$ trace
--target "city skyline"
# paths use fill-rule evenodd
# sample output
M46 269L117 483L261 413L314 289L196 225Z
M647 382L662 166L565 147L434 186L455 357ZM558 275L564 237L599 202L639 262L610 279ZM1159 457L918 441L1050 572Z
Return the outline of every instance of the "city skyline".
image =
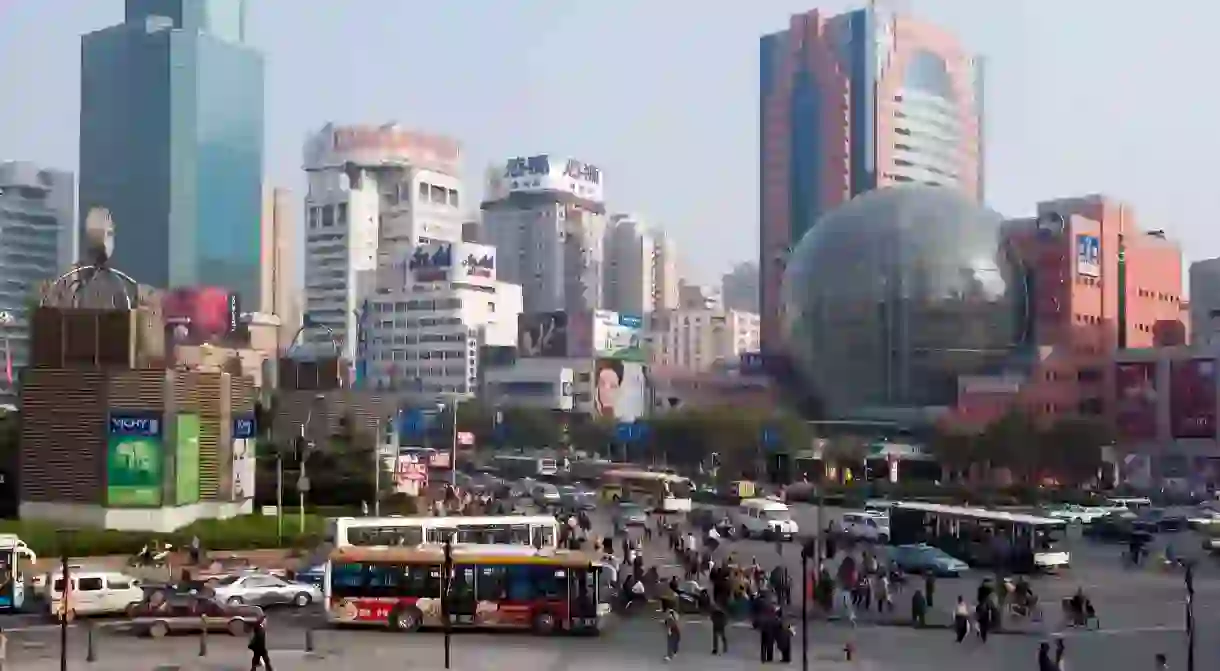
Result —
M351 123L395 119L407 127L454 135L470 150L463 177L477 189L482 169L494 158L530 150L578 155L606 169L611 207L641 212L664 226L686 252L684 270L700 282L712 281L757 246L757 89L759 36L785 28L788 16L817 8L832 14L862 6L851 2L776 2L748 11L710 15L677 49L666 47L693 7L680 1L657 8L644 3L496 5L476 24L453 7L407 7L370 1L339 6L304 6L279 0L265 0L250 6L248 42L268 56L266 182L303 192L298 148L306 131L330 119ZM1166 124L1163 101L1187 83L1170 75L1206 38L1203 19L1167 9L1151 34L1135 12L1114 12L1112 5L1095 2L978 8L946 0L926 0L908 8L916 17L950 31L988 63L987 202L1007 216L1026 215L1029 202L1070 193L1104 192L1136 204L1145 222L1180 238L1196 260L1220 242L1205 224L1211 202L1188 148L1207 133L1212 102L1202 90L1193 104L1174 107ZM10 62L36 55L39 68L12 69L0 75L3 89L37 91L25 104L0 110L0 142L6 157L78 172L73 121L78 111L79 36L122 20L122 0L99 2L16 3L0 11L0 56ZM375 87L411 61L393 56L395 26L430 24L414 43L436 63L452 63L450 77L410 77L402 87ZM574 116L565 101L572 90L586 90L601 101ZM608 38L630 27L646 48L623 52ZM607 47L589 50L583 25L598 25ZM320 49L318 43L341 44L345 35L374 49ZM549 25L545 40L520 40L538 25ZM720 232L712 246L703 235L710 226ZM1177 167L1172 184L1163 177L1166 164ZM691 172L674 166L724 166ZM1098 114L1097 104L1122 113ZM559 61L553 53L582 55Z

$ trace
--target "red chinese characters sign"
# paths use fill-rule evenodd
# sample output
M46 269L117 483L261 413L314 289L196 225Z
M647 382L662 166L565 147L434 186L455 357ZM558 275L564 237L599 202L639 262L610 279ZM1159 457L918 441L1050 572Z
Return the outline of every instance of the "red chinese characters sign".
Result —
M1125 440L1148 440L1155 439L1157 435L1157 405L1158 393L1156 381L1156 362L1121 362L1116 365L1115 379L1116 385L1116 407L1115 420L1119 435Z

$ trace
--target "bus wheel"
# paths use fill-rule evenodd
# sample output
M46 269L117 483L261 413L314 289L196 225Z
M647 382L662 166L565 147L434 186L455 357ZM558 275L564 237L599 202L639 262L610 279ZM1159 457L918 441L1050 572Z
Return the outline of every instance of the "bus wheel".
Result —
M391 625L393 629L402 632L413 632L418 631L422 623L422 615L419 610L413 607L407 607L391 616Z
M533 630L536 635L549 635L553 634L556 628L556 621L553 615L545 610L534 615L533 622Z

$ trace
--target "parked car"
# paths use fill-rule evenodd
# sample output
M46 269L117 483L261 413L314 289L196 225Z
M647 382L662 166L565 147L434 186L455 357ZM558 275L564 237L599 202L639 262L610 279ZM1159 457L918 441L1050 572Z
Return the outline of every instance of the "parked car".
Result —
M248 573L223 579L213 590L213 599L233 606L247 604L257 605L263 607L286 605L303 607L322 600L323 596L319 587L301 582L291 582L270 574L260 573Z
M1110 508L1097 506L1086 506L1074 504L1068 504L1051 509L1047 513L1048 517L1063 520L1070 523L1083 524L1091 524L1097 520L1114 511Z
M865 512L849 512L842 515L833 525L833 531L838 535L855 540L860 540L870 542L887 543L889 539L889 520L885 518Z
M565 486L559 488L560 496L560 504L564 509L574 511L591 511L596 509L596 493L573 486Z
M1210 506L1201 506L1190 512L1186 517L1186 522L1189 529L1200 531L1206 531L1213 528L1220 528L1220 510Z
M619 503L616 508L614 515L614 526L621 528L632 526L645 526L649 520L646 511L641 507L632 503Z
M941 577L957 577L970 568L967 563L937 548L924 544L894 546L889 553L889 558L901 570L908 573L926 573L930 572Z
M286 576L287 572L285 569L275 569L261 568L257 566L247 558L234 555L214 555L207 558L207 563L191 572L193 580L214 587L221 579L236 575L253 572L263 572L282 577Z
M1157 508L1149 508L1140 512L1135 524L1144 526L1153 532L1178 532L1187 528L1187 521L1184 515Z
M173 632L198 632L205 629L209 632L226 632L234 636L241 636L264 615L261 608L247 605L231 606L204 598L189 598L158 601L149 600L129 610L130 623L135 634L159 638Z

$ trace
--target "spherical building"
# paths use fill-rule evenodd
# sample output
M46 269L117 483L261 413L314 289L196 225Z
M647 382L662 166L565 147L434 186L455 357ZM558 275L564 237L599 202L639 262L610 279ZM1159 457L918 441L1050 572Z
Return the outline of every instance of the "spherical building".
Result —
M799 243L790 256L783 285L784 335L793 366L829 414L842 417L883 416L894 410L946 406L954 404L959 376L1000 372L1026 335L1027 295L1023 272L1004 242L1001 217L947 188L911 185L885 188L863 194L821 218Z

